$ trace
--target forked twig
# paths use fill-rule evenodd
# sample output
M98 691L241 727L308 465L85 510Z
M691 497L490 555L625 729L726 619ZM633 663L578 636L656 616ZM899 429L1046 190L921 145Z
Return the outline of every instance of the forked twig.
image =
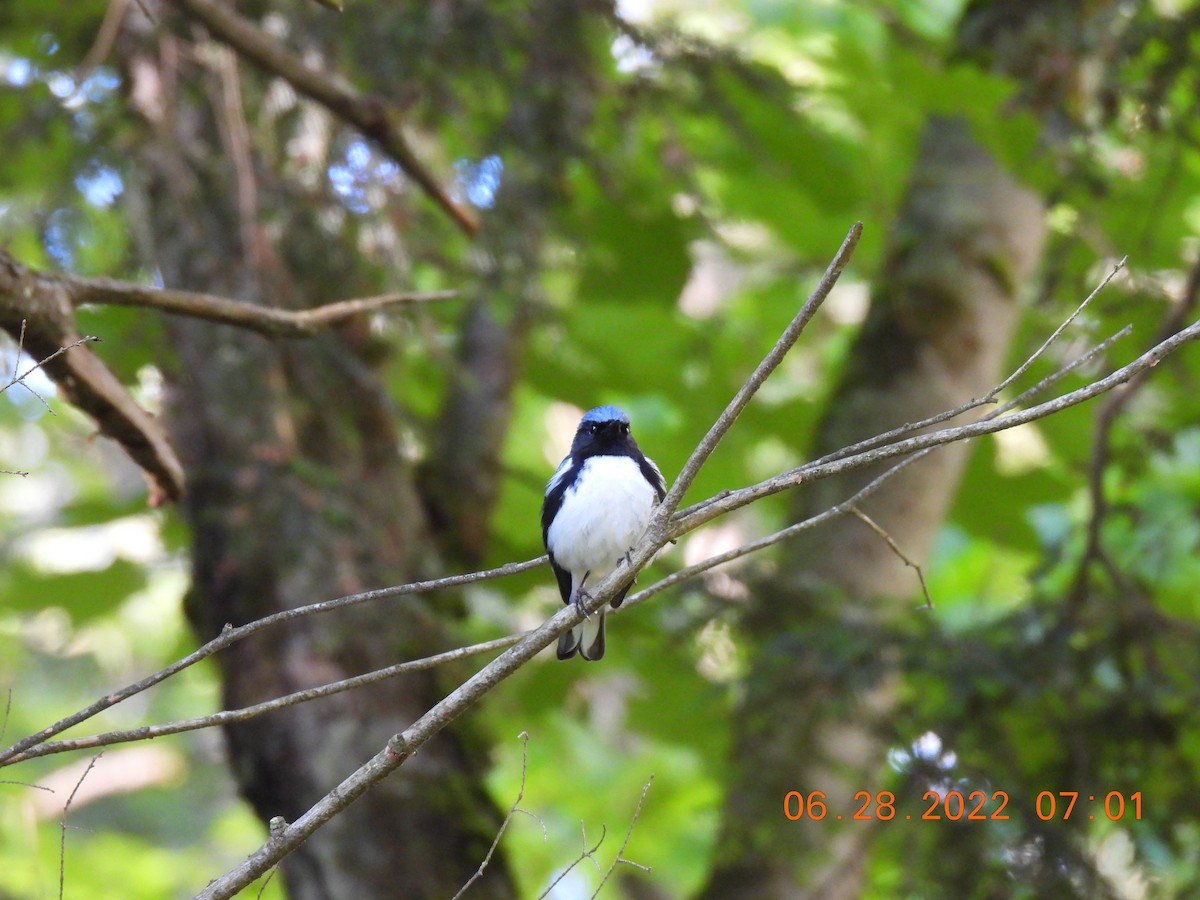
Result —
M542 819L535 814L521 808L519 804L523 798L527 772L527 760L529 736L527 732L523 731L517 736L522 742L522 763L520 784L516 798L502 822L492 843L477 870L451 900L458 900L468 889L475 882L482 877L494 854L502 837L514 815L519 812L524 813L532 818L542 826L544 840L548 839L546 827Z
M606 837L606 826L602 825L602 832L601 836L594 846L588 849L587 845L586 828L581 820L581 843L582 847L580 855L562 870L555 879L551 882L543 893L539 895L538 900L542 900L549 895L558 884L579 864L586 859L591 859L595 865L594 855L603 843ZM598 870L600 865L596 864Z
M599 884L592 895L592 900L596 898L607 881L615 870L618 864L630 865L646 873L651 871L650 867L637 863L625 858L624 854L626 850L634 828L640 815L649 789L655 777L652 773L643 788L622 844L616 856L604 874Z

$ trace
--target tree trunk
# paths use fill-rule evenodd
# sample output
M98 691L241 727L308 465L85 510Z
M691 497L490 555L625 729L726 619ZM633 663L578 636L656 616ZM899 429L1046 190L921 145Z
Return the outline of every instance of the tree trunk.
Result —
M186 608L199 638L210 639L228 622L237 625L284 609L442 572L410 468L398 450L398 421L371 360L373 340L352 326L301 344L280 344L204 323L171 321L166 332L177 364L169 370L168 417L190 479L183 510L192 532L193 583ZM283 877L292 898L442 897L454 894L483 859L501 821L482 784L486 755L465 726L445 730L395 775L315 835L283 864ZM240 788L264 821L279 815L292 822L364 759L446 693L437 673L422 673L294 707L227 729L230 762ZM437 595L371 604L270 629L220 654L224 706L235 708L446 649L451 644L444 625L453 598ZM194 194L190 184L144 168L157 242L155 260L167 284L247 298L258 297L264 270L238 248L235 212ZM268 277L276 283L267 293L288 306L307 306L355 283L344 258L329 252L298 254ZM474 889L483 897L513 897L513 887L502 859ZM312 222L292 222L284 242L317 242Z
M192 533L192 584L185 607L199 640L272 613L350 593L446 573L412 464L400 450L400 412L386 390L382 369L388 350L360 321L300 343L275 342L223 326L172 318L166 323L166 417L189 479L181 510ZM139 246L145 265L167 285L293 308L379 291L351 241L324 228L313 205L245 148L249 170L230 149L230 87L194 60L194 47L160 29L151 48L131 34L129 82L153 132L135 145L138 157L127 191L144 211ZM452 896L480 865L502 821L485 788L486 748L469 724L445 729L382 785L365 795L284 861L281 874L289 896L301 900ZM440 668L278 711L225 730L230 764L236 783L264 823L277 816L293 821L461 680L465 673ZM233 709L452 647L451 624L457 613L454 595L438 594L368 604L266 630L218 655L224 706ZM472 897L509 898L516 892L502 853L472 889ZM482 460L498 453L503 430L494 430L473 448ZM512 359L516 350L500 346L491 356ZM511 340L512 331L499 331L492 340Z
M716 867L702 895L713 898L768 897L854 898L860 896L874 823L851 820L863 798L887 787L885 752L894 736L888 726L904 674L903 659L921 658L907 625L921 601L916 574L859 518L846 514L788 548L775 575L756 586L745 627L754 653L734 731L730 778ZM1018 301L1040 260L1046 231L1042 199L1012 178L973 138L965 121L935 117L928 122L904 204L891 234L886 262L874 292L872 308L818 432L814 456L977 398L1000 380L1019 310ZM983 2L972 3L959 26L959 50L1021 81L1021 99L1042 118L1048 144L1063 136L1084 104L1083 59L1111 46L1110 4ZM913 560L923 563L952 500L968 449L958 444L938 450L889 481L859 507ZM798 492L793 511L801 519L842 501L883 470L815 484ZM784 796L790 790L825 793L826 819L789 821L783 815Z
M458 271L468 302L446 397L429 430L429 462L419 473L400 449L402 413L388 395L383 368L390 350L359 321L302 343L277 343L220 326L174 319L167 324L167 416L189 480L182 508L194 542L187 614L200 639L271 613L358 591L446 574L446 560L475 562L485 553L513 390L537 292L546 215L561 198L566 163L574 157L591 111L596 28L611 7L538 0L526 8L485 13L471 5L409 6L358 20L373 46L389 46L380 29L393 28L396 44L427 50L430 57L396 69L387 59L359 60L381 97L395 94L397 78L442 77L447 83L427 86L437 98L452 85L468 92L488 62L435 46L450 20L467 19L507 35L503 72L486 73L512 94L486 145L506 154L503 182L470 258L475 284ZM127 197L142 210L138 243L144 264L168 285L296 309L381 290L355 246L353 222L333 231L321 215L347 213L289 171L314 163L252 144L249 123L269 133L268 83L246 75L250 67L183 17L151 29L133 12L128 18L120 53L132 105L145 117ZM483 860L502 820L483 787L487 760L481 738L461 722L442 732L389 779L315 834L281 866L292 898L449 897L463 885ZM265 822L278 815L291 822L467 675L445 667L289 708L227 729L230 763L239 788ZM224 705L230 709L437 652L451 645L455 598L441 594L368 604L267 630L219 655ZM287 37L294 46L354 47L353 35L328 32L328 18L313 19L307 35L299 12ZM496 854L472 897L512 897L516 891L502 854ZM325 129L314 174L324 184L323 160L335 139Z
M758 585L746 628L757 649L735 730L732 774L716 871L704 895L711 897L858 897L868 828L846 815L841 827L832 817L859 808L853 794L882 786L887 716L895 701L899 656L888 626L913 612L919 591L915 573L859 518L843 515L788 550L775 577ZM868 318L853 348L850 366L830 405L813 455L820 455L908 421L915 421L978 396L998 381L1017 315L1017 297L1039 259L1044 231L1042 206L973 142L963 121L937 118L928 124L908 197L890 242L889 257ZM950 503L968 448L956 443L911 466L859 506L915 560L924 560ZM874 469L840 481L821 481L799 495L796 514L803 518L842 501L882 471ZM831 813L824 821L787 822L782 815L783 798L789 790L824 792Z

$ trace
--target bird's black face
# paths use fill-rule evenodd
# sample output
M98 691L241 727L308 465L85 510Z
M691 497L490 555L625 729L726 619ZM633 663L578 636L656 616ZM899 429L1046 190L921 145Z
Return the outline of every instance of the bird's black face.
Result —
M572 453L602 454L612 450L626 447L632 442L629 423L621 420L606 420L597 422L582 422L577 430L572 447Z

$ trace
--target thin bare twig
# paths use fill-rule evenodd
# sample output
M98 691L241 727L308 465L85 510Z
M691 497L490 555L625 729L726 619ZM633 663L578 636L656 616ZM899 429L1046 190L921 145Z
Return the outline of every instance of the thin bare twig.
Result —
M587 849L586 828L581 820L581 852L579 856L563 869L538 898L540 900L548 896L559 883L579 864L586 859L591 859L599 871L599 865L595 863L594 855L603 843L606 837L606 826L602 825L602 833L600 838L593 847Z
M1200 337L1200 321L1160 343L1131 362L1101 379L1049 401L1003 416L988 418L964 425L928 432L834 460L808 463L749 487L723 493L714 498L680 511L673 525L672 538L729 511L740 508L761 498L792 488L801 483L838 475L928 448L993 433L1044 418L1108 392L1154 366L1184 344Z
M0 752L0 766L8 764L28 749L92 717L102 711L161 682L167 678L230 645L264 628L303 616L322 613L370 601L445 588L462 586L526 571L544 564L546 556L478 572L364 592L280 612L238 627L227 625L221 634L187 656L141 680L103 697L89 706L20 741Z
M1104 474L1110 457L1112 433L1118 419L1125 408L1145 383L1149 370L1132 379L1123 389L1114 392L1097 411L1094 437L1088 471L1088 490L1091 509L1087 525L1084 548L1064 612L1067 619L1073 618L1086 599L1091 563L1104 557L1101 536L1101 526L1109 508L1104 486ZM1180 299L1168 313L1152 343L1158 344L1167 337L1178 332L1200 299L1200 260L1196 260L1190 270Z
M891 442L900 437L946 422L974 409L993 403L1002 392L1021 377L1061 336L1064 331L1087 307L1098 294L1116 275L1125 266L1127 256L1116 263L1096 287L1034 352L1006 378L980 397L969 400L955 408L938 413L916 422L905 423L888 431L832 452L816 461L825 462L835 460Z
M432 656L397 664L367 673L292 693L235 710L223 710L203 716L160 724L36 744L19 752L0 756L0 766L5 766L44 756L144 740L245 721L279 709L359 688L408 673L423 671L474 655L502 650L518 642L524 634L516 634L447 651Z
M64 806L60 820L60 861L59 884L59 900L63 899L65 884L65 850L67 826L66 821L69 810L76 795L86 778L102 754L102 752L94 756L84 771L80 776Z
M889 533L864 512L855 505L850 505L848 511L862 522L884 541L897 557L907 566L913 568L916 574L926 601L925 608L932 609L933 605L923 573L922 567L906 555Z
M725 552L679 570L640 591L628 596L620 608L609 613L616 614L642 603L655 594L717 566L789 539L849 511L850 507L866 498L903 469L934 452L937 448L928 448L902 460L872 480L844 501L809 518ZM996 418L1048 389L1079 367L1086 364L1109 349L1116 341L1130 334L1131 326L1126 327L1065 365L1016 397L986 415L985 419ZM698 503L693 509L701 508L706 504Z
M654 778L652 773L643 788L622 844L616 856L603 876L599 884L592 895L592 900L598 896L601 890L619 864L630 865L646 873L650 872L651 868L627 859L623 856L626 850L634 828L642 810L646 796Z
M861 222L856 222L851 228L818 284L776 343L743 384L688 458L661 504L655 517L658 522L664 522L673 515L683 496L690 487L701 468L757 391L794 345L834 286L851 257L861 237L863 228Z
M518 812L524 813L538 822L542 827L544 840L548 839L546 827L542 819L533 813L523 809L519 805L523 797L527 772L527 759L529 735L523 731L517 736L522 742L522 763L520 784L516 798L500 826L494 839L478 869L454 896L451 900L458 900L468 889L475 882L482 877L494 854L503 835L514 815Z
M461 296L455 289L424 292L395 292L369 297L330 302L310 309L290 310L245 303L220 296L190 291L157 288L101 277L68 279L70 298L75 305L90 303L154 308L162 311L236 326L273 337L307 337L349 317L398 305L446 301Z
M278 867L277 866L270 869L263 880L256 894L256 898L261 898L270 882L278 871Z
M1006 379L991 392L990 396L996 396L1023 375L1046 351L1087 307L1124 267L1129 259L1127 255L1118 261L1101 281L1074 311L1066 318L1034 353Z
M26 320L22 319L17 351L14 357L13 372L8 381L0 387L0 394L15 385L21 386L39 400L51 415L56 415L44 398L26 384L25 380L34 372L73 348L91 342L99 342L101 338L94 336L84 336L59 348L41 360L37 361L22 373L18 374L21 355L24 349L24 340L26 328Z

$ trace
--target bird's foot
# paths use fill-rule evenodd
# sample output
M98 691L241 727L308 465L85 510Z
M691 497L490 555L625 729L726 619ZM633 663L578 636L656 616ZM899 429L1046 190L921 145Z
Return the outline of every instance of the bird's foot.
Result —
M590 593L580 587L576 592L574 599L574 604L579 613L590 620L590 616L586 609L585 604L593 599Z

